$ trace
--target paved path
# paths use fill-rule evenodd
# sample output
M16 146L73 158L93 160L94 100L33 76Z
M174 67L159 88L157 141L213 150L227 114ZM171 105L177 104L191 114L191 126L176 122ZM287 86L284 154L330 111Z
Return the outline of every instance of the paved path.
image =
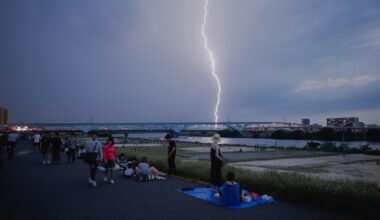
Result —
M171 179L165 181L145 182L141 183L125 179L118 175L114 185L102 182L102 176L98 174L98 185L95 189L87 183L88 169L81 160L71 164L63 163L55 165L43 165L39 154L30 153L28 145L24 143L17 146L15 158L5 161L3 171L0 171L0 220L7 220L21 219L26 220L72 220L81 219L85 220L152 219L179 219L183 220L190 219L207 219L229 220L238 219L353 219L352 217L342 214L294 203L280 201L276 204L255 207L246 209L236 210L227 209L208 202L196 199L174 191L179 188L199 186L198 184L182 180Z

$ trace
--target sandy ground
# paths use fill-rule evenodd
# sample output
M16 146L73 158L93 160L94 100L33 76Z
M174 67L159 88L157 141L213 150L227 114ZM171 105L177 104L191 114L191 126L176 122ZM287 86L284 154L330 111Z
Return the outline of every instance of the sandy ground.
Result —
M258 148L257 149L252 147L235 147L223 146L221 147L220 148L222 153L226 153L245 152L250 152L259 151L263 151L262 149ZM198 153L209 153L210 151L210 147L208 146L206 147L188 147L182 148L180 149L185 150ZM275 151L272 149L267 149L264 151Z
M339 179L358 180L375 182L380 186L380 165L377 165L376 161L380 161L380 156L373 156L361 154L353 154L349 155L329 156L308 158L277 159L273 160L253 161L238 162L229 164L230 165L257 171L260 171L268 169L274 169L285 172L295 172L306 175L319 177L325 179Z

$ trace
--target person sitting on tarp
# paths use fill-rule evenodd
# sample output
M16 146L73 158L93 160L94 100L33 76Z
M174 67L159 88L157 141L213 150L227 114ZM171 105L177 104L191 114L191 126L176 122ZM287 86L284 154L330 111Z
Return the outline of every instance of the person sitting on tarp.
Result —
M239 183L235 182L235 176L233 172L229 172L227 175L227 180L220 188L220 197L222 204L227 205L233 205L240 204L241 200L242 190Z

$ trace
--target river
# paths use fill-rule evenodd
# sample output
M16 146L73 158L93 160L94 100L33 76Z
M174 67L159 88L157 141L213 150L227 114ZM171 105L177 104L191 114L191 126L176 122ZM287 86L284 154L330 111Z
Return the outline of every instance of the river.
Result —
M264 146L268 147L272 146L283 147L291 147L302 148L311 140L292 140L274 139L252 138L222 138L220 144L224 144L254 146ZM176 141L196 143L211 143L210 137L186 136L180 136L174 140ZM380 142L355 141L351 142L344 142L350 146L348 147L353 147L357 148L363 145L368 144L370 148L380 150ZM141 133L139 134L131 134L127 137L132 138L140 138L157 139L165 137L165 133ZM334 141L338 146L343 142ZM325 143L322 141L314 141L314 142Z

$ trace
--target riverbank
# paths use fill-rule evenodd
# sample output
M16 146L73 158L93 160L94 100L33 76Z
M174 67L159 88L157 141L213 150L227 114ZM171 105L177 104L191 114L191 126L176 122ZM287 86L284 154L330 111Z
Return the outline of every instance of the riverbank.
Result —
M245 187L251 190L272 195L276 198L293 201L301 202L329 208L344 210L348 208L352 210L359 209L373 208L380 200L380 189L378 184L364 177L353 180L345 178L336 178L324 179L317 176L307 175L303 173L317 173L314 167L304 167L301 173L294 169L292 171L284 172L275 166L262 170L250 169L239 165L239 161L225 165L223 169L224 176L227 172L232 171L236 173L237 179ZM197 147L193 146L185 150L180 147L178 149L177 163L178 175L196 180L208 182L209 178L209 169L210 165L207 159L196 159L185 154L190 150L192 157L195 154L204 155L206 154L204 146L196 150ZM164 171L168 170L166 159L167 149L154 147L149 148L130 148L118 149L129 157L135 157L140 158L144 156L148 158L149 162L158 169ZM241 162L242 163L269 163L283 159L270 159L266 160L261 158L256 160ZM312 157L306 155L299 160L321 160L333 157L325 155L324 156ZM264 153L273 154L274 149ZM289 158L284 160L298 160ZM242 152L229 152L232 154ZM377 159L378 157L370 159L372 160ZM352 157L348 155L347 159ZM348 171L344 169L341 171ZM344 157L339 155L338 157Z

